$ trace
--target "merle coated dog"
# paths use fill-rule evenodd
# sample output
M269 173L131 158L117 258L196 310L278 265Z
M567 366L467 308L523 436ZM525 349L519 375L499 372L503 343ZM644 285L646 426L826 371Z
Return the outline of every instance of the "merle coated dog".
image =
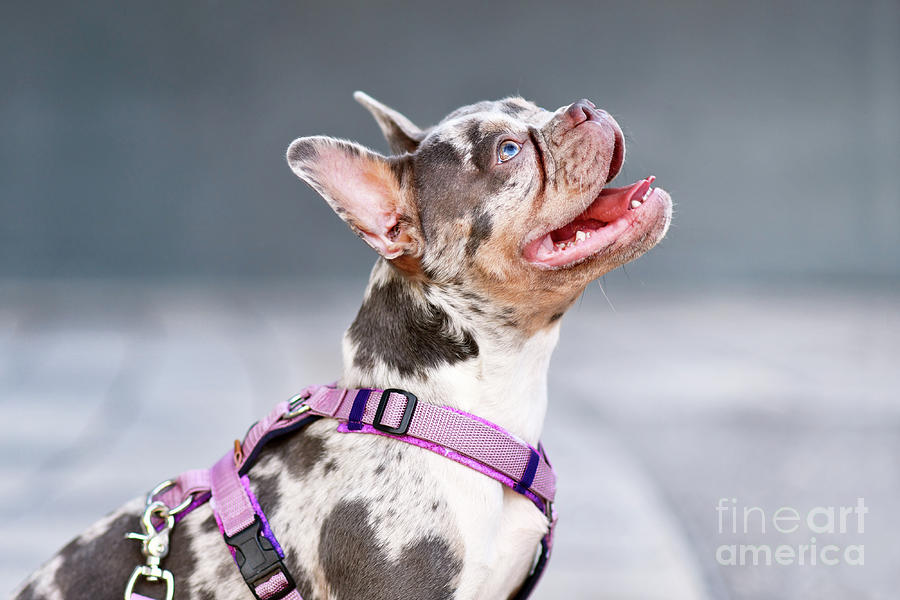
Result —
M673 212L670 197L649 178L621 188L606 187L623 165L625 150L621 128L611 116L585 99L551 112L520 98L481 102L458 109L426 130L361 92L355 98L373 113L393 152L385 157L352 142L323 136L296 139L286 152L290 168L321 195L350 228L379 254L361 308L344 338L341 386L413 389L421 401L456 407L490 420L535 446L539 440L547 406L547 370L562 316L592 280L648 251L665 235ZM330 420L322 418L302 433L269 446L253 470L253 487L286 551L286 562L304 599L494 599L510 597L525 579L548 522L531 501L478 472L430 452L380 436L341 435ZM139 498L98 522L33 574L17 592L16 599L118 599L137 559L137 547L123 535L134 530L144 504ZM174 531L165 565L176 576L178 600L237 599L252 597L224 546L208 504L190 513Z

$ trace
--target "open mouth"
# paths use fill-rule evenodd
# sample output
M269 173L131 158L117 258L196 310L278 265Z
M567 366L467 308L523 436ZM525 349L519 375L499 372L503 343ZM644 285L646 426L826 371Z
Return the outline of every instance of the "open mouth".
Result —
M651 176L625 187L604 188L587 209L565 225L541 236L526 245L523 252L524 258L535 265L553 268L571 266L595 255L616 241L637 219L643 206L657 195L657 189L650 187L656 177Z

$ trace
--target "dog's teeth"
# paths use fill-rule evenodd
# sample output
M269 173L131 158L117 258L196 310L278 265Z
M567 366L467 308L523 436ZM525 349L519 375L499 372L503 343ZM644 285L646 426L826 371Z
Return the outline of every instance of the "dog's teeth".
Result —
M645 193L642 198L642 202L647 200L652 192L652 188L648 188L648 189Z
M586 231L586 237L589 238L590 238L592 234L589 230L587 233Z
M631 201L631 208L636 208L640 206L641 206L642 202L640 200L636 200L636 199Z
M583 231L580 230L576 232L575 240L576 242L580 242L586 239L587 238L587 234Z

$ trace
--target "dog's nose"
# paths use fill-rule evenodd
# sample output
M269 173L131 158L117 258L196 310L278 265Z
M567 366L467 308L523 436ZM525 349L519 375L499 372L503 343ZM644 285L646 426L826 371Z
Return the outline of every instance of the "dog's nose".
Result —
M570 121L570 125L574 127L586 121L591 119L591 107L586 100L579 100L569 106L565 112L566 118Z
M566 118L570 121L572 128L588 120L596 119L596 107L592 102L586 99L582 99L575 102L568 107L565 112Z

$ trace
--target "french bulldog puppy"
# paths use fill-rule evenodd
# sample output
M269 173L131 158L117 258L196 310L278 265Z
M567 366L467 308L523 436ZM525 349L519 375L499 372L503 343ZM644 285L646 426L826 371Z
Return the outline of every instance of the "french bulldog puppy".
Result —
M420 401L454 407L491 421L536 447L548 405L547 372L562 317L591 281L647 252L664 237L672 217L672 199L649 178L615 188L606 185L620 172L625 156L624 136L614 118L585 99L550 112L518 97L482 102L456 109L435 126L423 130L396 111L360 92L354 97L374 115L393 153L386 157L355 143L328 137L303 137L290 144L286 157L293 172L315 189L360 238L379 253L360 310L344 336L341 387L401 388L415 393ZM301 432L268 446L250 474L253 489L285 551L285 561L304 600L498 599L511 597L525 580L549 521L530 500L476 471L431 452L381 436L340 434L333 419L320 419ZM141 562L139 546L124 534L136 530L144 505L139 498L90 527L23 583L15 599L119 600L134 565ZM222 539L208 503L190 513L175 527L164 566L174 574L177 600L233 600L253 598Z

